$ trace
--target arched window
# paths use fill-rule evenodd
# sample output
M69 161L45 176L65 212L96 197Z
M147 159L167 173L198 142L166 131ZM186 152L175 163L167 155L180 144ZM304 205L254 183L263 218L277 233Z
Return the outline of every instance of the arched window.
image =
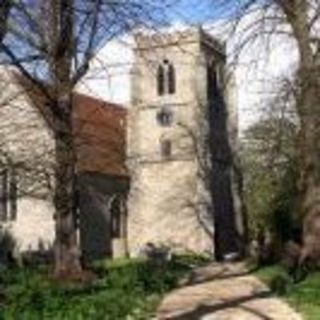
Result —
M17 178L15 170L12 168L4 168L0 173L0 221L5 221L16 220L17 216Z
M176 91L176 78L175 69L172 63L171 63L166 59L158 66L157 75L157 87L158 95L170 94L174 94Z
M119 196L115 195L112 199L111 206L111 233L113 238L120 238L121 236L121 220L120 201Z
M169 64L168 67L168 93L170 94L174 94L176 89L175 70L173 65L171 64Z
M159 65L158 67L157 74L157 87L158 95L163 95L165 90L165 74L163 65Z
M0 221L5 221L7 220L8 212L8 171L9 170L5 169L1 171L0 176Z

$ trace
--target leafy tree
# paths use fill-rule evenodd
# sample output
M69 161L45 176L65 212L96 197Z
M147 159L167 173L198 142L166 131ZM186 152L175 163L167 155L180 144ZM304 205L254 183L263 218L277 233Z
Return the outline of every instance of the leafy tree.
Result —
M304 237L304 242L315 242L319 232L315 230L311 238L309 237L311 230L309 226L315 225L315 221L320 217L319 201L320 197L320 125L319 121L320 105L320 34L319 30L320 22L320 2L316 0L270 0L266 1L252 0L238 1L222 0L214 1L215 11L219 5L226 12L230 8L230 4L234 4L233 17L238 22L235 27L239 40L234 51L237 58L241 51L261 36L270 44L268 40L277 35L285 36L294 41L298 55L298 59L295 72L294 95L294 102L299 128L298 137L295 141L297 149L296 165L298 174L297 180L299 211L305 220ZM266 45L267 50L273 50L272 46ZM309 247L318 248L316 244ZM318 252L318 259L320 259L320 253ZM241 21L245 21L243 26Z
M257 239L261 233L267 232L272 234L274 241L282 243L294 238L296 229L299 224L298 217L295 213L297 191L296 184L296 161L294 141L297 134L297 129L295 124L287 118L269 117L253 125L246 131L242 153L243 162L245 173L245 194L251 237Z

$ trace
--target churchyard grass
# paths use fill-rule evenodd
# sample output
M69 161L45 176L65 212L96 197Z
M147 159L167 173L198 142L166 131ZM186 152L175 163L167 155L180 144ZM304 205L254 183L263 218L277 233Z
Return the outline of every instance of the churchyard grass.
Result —
M45 266L3 269L0 273L0 319L9 320L84 320L151 319L159 302L165 293L177 286L180 279L190 271L192 267L205 263L205 259L188 255L183 256L174 256L169 262L156 263L141 259L126 259L101 261L92 266L97 278L89 284L65 283L58 283L50 278L48 268Z

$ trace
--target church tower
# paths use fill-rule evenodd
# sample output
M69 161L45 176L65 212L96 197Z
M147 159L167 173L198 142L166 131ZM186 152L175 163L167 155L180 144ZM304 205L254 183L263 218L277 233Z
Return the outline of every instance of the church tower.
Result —
M130 255L136 255L148 243L159 245L167 245L176 250L213 253L215 248L215 221L213 212L211 163L210 120L210 111L222 82L225 54L224 46L201 30L196 30L152 35L140 34L136 35L135 59L132 74L132 102L128 118L128 164L131 175L131 188L128 205L128 242Z

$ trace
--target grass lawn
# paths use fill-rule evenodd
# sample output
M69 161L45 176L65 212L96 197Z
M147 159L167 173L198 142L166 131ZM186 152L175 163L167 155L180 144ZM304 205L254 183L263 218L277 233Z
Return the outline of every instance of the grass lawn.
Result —
M304 281L294 284L287 274L284 269L279 266L272 266L259 269L255 274L262 280L268 284L275 294L283 298L296 310L307 320L320 320L320 272L316 272L309 275Z
M98 277L91 285L57 284L48 278L48 271L46 267L0 270L0 320L84 320L151 319L158 304L162 298L163 294L177 286L178 281L195 265L204 264L204 259L187 256L173 257L173 260L159 266L143 260L124 260L104 261L97 264L94 269Z

